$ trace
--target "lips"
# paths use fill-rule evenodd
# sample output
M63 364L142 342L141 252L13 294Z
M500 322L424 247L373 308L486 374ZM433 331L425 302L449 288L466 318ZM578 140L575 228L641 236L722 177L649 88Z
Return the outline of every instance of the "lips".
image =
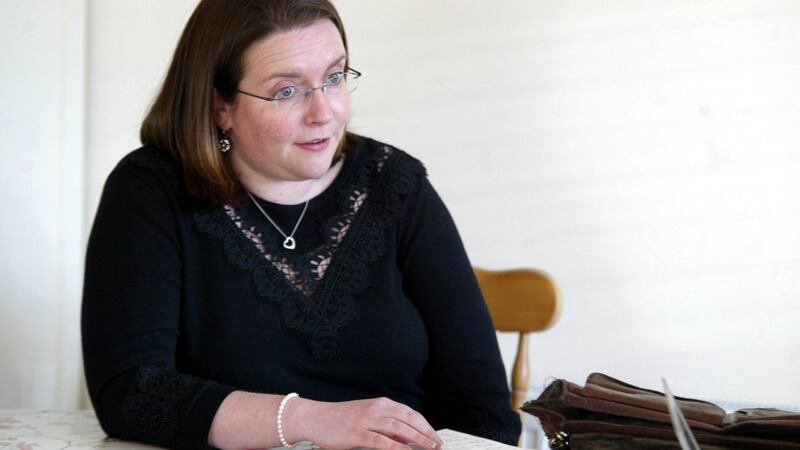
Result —
M319 138L313 139L305 142L294 144L303 149L310 151L318 152L323 150L327 147L330 142L330 138Z

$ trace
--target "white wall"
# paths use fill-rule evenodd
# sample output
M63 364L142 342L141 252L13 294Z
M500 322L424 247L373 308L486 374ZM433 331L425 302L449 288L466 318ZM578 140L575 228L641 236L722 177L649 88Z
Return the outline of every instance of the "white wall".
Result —
M453 212L474 263L490 267L535 266L549 271L559 282L567 306L558 325L533 340L534 383L552 376L581 381L590 371L602 371L637 384L658 388L658 378L665 375L678 395L798 405L800 393L791 382L800 374L800 310L795 305L798 295L800 209L798 203L800 91L795 85L800 71L800 5L793 1L718 0L654 2L573 0L436 1L338 0L349 33L353 66L365 73L354 100L353 130L396 144L426 161L432 179ZM85 225L90 222L105 176L120 157L138 145L138 125L162 77L178 35L195 1L109 0L89 4L88 122ZM33 320L52 312L20 312L39 284L59 293L56 283L40 280L31 258L25 267L16 267L25 250L15 237L32 222L3 219L3 248L16 248L2 263L13 270L16 292L2 286L3 310L32 328L9 345L8 319L2 323L0 387L20 379L5 368L10 360L31 368L41 347L31 336L48 335L51 322ZM18 398L7 388L0 390L0 406L34 403L30 394ZM12 157L51 161L52 144ZM19 164L10 171L13 189L32 189ZM42 105L15 119L29 128L42 123L31 111L49 110ZM22 217L54 213L38 203L22 207ZM50 183L35 198L49 200L61 183ZM508 359L514 339L502 335L504 353ZM84 245L80 232L63 242ZM16 350L17 342L26 342L24 358ZM5 299L13 291L14 306L6 309ZM22 199L3 193L7 205ZM37 180L62 172L47 169ZM47 264L57 264L58 257L48 255Z
M413 2L401 10L394 1L338 1L350 33L354 65L365 73L358 95L354 128L402 146L427 161L431 177L456 217L473 263L492 267L535 266L549 271L559 281L566 304L560 324L532 341L533 376L538 384L552 376L580 382L592 371L602 371L638 384L659 388L659 377L665 376L679 394L718 399L799 404L800 394L795 383L800 371L800 285L797 281L800 267L800 156L800 87L800 3L788 1L509 1L461 1ZM502 338L507 361L514 339Z
M0 170L0 204L4 209L0 223L0 365L0 408L75 408L79 401L82 383L78 324L83 256L84 182L85 22L85 0L37 1L5 2L0 20L0 52L3 62L0 71L0 96L4 102L0 115L1 157Z
M193 0L104 0L91 3L89 10L89 55L88 76L91 87L88 98L88 201L92 208L96 208L106 176L121 158L130 151L140 146L138 136L140 124L163 79L183 27L197 2ZM87 220L90 225L94 215L93 209Z

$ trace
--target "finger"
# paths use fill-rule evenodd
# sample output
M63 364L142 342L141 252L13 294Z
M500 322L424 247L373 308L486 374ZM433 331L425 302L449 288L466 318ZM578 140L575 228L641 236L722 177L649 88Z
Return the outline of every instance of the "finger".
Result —
M436 444L436 447L423 447L416 443L412 442L405 442L406 448L410 448L412 450L439 450L443 449L443 445ZM394 436L388 436L392 439L399 442L401 442L404 440L400 437Z
M421 414L413 409L404 405L402 405L405 411L400 416L403 421L420 433L424 435L435 443L437 448L443 448L444 443L433 428Z
M437 448L443 448L443 442L433 428L421 414L412 408L404 404L397 402L385 397L381 398L375 399L370 403L375 417L388 417L397 418L424 435L437 444Z
M384 417L376 422L369 430L375 432L379 433L401 443L408 444L415 444L420 447L429 449L438 448L438 444L436 440L430 438L410 425L398 419L391 417Z
M383 450L409 450L409 445L401 441L402 439L398 440L391 438L388 436L379 432L370 432L364 443L358 445L364 445L370 449Z

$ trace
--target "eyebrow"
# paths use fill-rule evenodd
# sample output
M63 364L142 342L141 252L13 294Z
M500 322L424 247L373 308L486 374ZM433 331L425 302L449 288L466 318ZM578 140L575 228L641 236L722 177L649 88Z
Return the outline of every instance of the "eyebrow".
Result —
M295 79L302 78L302 74L298 72L280 72L271 74L262 81L265 83L277 78L288 78ZM346 55L342 55L341 57L337 59L326 68L326 71L342 63L346 59Z

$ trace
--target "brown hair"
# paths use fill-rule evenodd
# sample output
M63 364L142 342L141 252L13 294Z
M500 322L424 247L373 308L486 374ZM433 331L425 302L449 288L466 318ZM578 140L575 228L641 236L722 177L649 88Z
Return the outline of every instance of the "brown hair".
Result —
M140 134L141 143L167 151L181 164L186 188L189 194L217 205L235 202L240 199L239 183L226 159L217 147L218 133L213 114L213 94L215 89L225 102L233 101L239 83L243 76L245 52L256 42L275 32L309 25L319 20L328 19L335 24L347 49L346 35L340 18L334 6L327 0L201 0L183 30L161 89L142 124ZM340 143L337 158L344 145Z

